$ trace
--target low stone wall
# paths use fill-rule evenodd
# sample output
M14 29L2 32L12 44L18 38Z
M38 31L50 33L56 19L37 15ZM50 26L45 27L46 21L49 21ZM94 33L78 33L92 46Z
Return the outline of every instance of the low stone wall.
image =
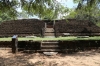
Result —
M18 20L6 21L0 24L0 34L1 38L3 35L4 37L7 36L11 36L15 35L24 36L36 35L40 36L39 35L41 36L41 32L42 28L46 27L45 26L45 24L42 20L34 19L24 19L22 20Z
M71 19L69 20L65 21L67 20L60 20L57 22L55 22L55 27L54 27L56 32L55 32L57 36L62 36L61 32L62 33L68 33L72 36L83 35L84 36L88 36L86 35L91 36L95 36L99 35L100 37L100 27L99 27L95 24L94 23L87 20L77 20L73 19L75 20Z
M73 51L79 50L83 50L87 49L91 48L89 49L95 48L99 48L100 46L100 40L76 40L74 41L58 41L58 44L59 48L61 51L66 50L75 50ZM34 51L39 50L41 51L41 42L39 41L33 41L29 40L31 41L18 41L17 49L19 50L23 50L21 51L26 50L36 50ZM12 42L8 41L0 41L0 48L12 48Z
M59 41L59 42L60 49L64 50L62 49L66 49L69 50L67 49L80 50L85 50L87 48L99 48L100 46L100 40L77 40L73 41Z
M20 48L24 50L40 50L41 48L41 42L35 41L20 41L19 40L18 45L19 50Z
M11 41L0 41L0 48L11 48L12 47L11 44L12 44Z

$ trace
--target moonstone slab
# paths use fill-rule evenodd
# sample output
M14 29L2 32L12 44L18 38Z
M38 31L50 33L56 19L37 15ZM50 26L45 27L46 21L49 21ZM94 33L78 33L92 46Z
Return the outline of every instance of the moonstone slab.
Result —
M46 55L50 55L48 56L55 55L59 52L42 52Z

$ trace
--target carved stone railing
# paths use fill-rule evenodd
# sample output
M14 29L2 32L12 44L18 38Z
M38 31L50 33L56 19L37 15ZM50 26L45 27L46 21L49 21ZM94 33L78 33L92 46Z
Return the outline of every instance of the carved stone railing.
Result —
M44 37L45 32L45 28L42 28L41 33L41 37Z

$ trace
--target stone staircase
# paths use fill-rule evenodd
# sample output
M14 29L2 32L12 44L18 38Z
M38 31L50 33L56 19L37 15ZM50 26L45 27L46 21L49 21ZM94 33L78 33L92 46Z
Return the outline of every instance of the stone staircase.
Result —
M60 51L59 42L54 40L44 40L46 41L42 41L41 44L41 50L39 51L48 52L59 52ZM48 23L47 22L44 34L44 37L49 38L55 38L55 36L54 32L55 32L53 27L53 23L52 25Z
M46 33L53 32L54 32L54 29L52 28L46 28L45 31Z
M55 36L54 31L55 33L53 26L54 28L54 22L50 21L47 20L45 24L45 26L44 37L51 38L55 38Z
M54 29L52 28L46 28L45 31L44 36L47 37L54 37L55 36L54 33Z
M59 44L58 41L52 41L48 40L50 41L42 41L41 44L41 51L46 52L59 52L60 50Z

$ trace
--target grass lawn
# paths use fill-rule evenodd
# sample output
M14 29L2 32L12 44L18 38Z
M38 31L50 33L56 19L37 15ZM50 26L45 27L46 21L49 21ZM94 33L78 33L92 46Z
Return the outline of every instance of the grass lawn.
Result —
M70 37L64 37L52 38L43 38L39 37L31 38L22 37L18 37L18 41L29 41L30 40L37 41L50 40L61 40L65 41L68 40L66 41L79 40L100 40L100 36L97 36L85 38L79 38L72 36L68 36ZM5 37L4 38L0 38L0 41L11 41L12 39L12 37L7 37L9 38Z
M0 38L0 41L11 41L13 39L10 37L6 37L8 38L3 37L5 38Z

